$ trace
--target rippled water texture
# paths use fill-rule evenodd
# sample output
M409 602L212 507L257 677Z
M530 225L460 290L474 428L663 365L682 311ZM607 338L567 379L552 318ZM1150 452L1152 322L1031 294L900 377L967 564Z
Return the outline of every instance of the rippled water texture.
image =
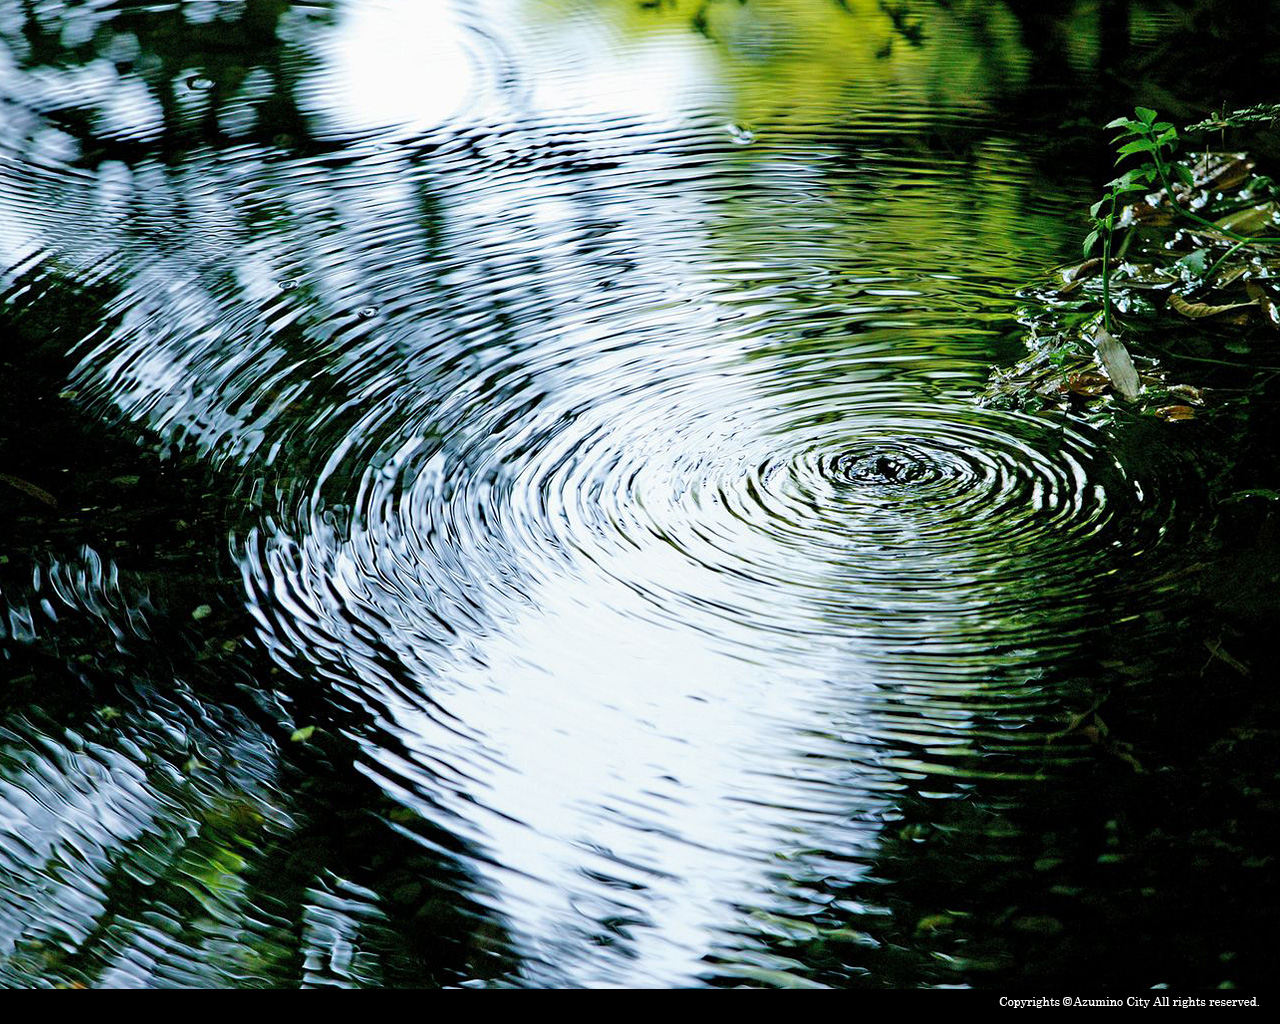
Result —
M5 634L13 651L74 650L70 626L128 685L92 715L13 706L1 737L0 975L10 984L191 984L499 980L521 984L689 984L709 980L918 984L970 978L930 954L929 904L896 892L905 821L957 819L998 847L998 806L1031 802L1081 751L1078 740L1045 745L1051 717L1087 694L1105 630L1160 606L1179 457L1153 441L1137 461L1079 424L978 408L972 395L1016 334L1014 290L1069 251L1078 194L1048 183L994 103L1030 73L1014 20L997 4L963 17L929 6L921 43L873 4L802 1L664 6L625 2L60 4L5 1L0 20L0 232L7 312L70 359L62 400L124 442L192 457L220 483L208 496L220 575L183 603L100 537L53 542L5 562ZM205 592L230 631L211 668L164 670L163 638L206 617ZM253 682L213 694L201 688L236 672Z

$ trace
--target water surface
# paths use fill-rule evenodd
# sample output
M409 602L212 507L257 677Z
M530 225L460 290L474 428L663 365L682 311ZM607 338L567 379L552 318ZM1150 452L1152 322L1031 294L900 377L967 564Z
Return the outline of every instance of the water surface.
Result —
M1107 835L1045 836L1038 812L1074 798L1099 754L1063 723L1088 708L1134 645L1159 653L1158 624L1181 607L1171 574L1198 522L1197 464L1163 433L1125 444L1071 420L982 409L974 399L992 365L1016 352L1018 288L1074 251L1085 181L1053 171L1010 99L1031 86L1038 56L1004 5L921 6L905 20L884 5L803 0L670 6L616 2L8 3L0 18L0 240L6 316L52 390L2 434L0 502L21 538L0 563L4 645L13 674L0 742L0 976L10 985L511 983L520 985L981 984L1059 951L1077 899L1052 868L1072 857L1091 866ZM41 442L36 414L69 424Z

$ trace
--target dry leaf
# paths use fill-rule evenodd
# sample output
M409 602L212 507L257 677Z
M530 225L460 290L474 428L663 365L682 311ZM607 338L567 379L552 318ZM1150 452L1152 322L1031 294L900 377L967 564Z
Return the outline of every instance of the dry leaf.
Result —
M1219 273L1219 275L1213 280L1212 285L1216 288L1222 289L1237 281L1243 276L1250 271L1250 267L1244 263L1237 263L1233 266L1229 266Z
M1274 227L1277 210L1277 206L1274 200L1236 211L1216 221L1216 226L1225 230L1247 235L1260 233Z
M1280 310L1268 290L1262 285L1254 281L1249 281L1246 285L1247 294L1262 309L1273 326L1280 326Z
M1213 191L1227 191L1245 182L1253 172L1256 163L1242 153L1222 153L1215 152L1204 154L1192 168L1195 188Z
M1168 303L1169 307L1186 317L1197 319L1251 309L1255 304L1251 302L1214 305L1189 301L1177 293L1172 293L1169 298Z
M1061 389L1071 393L1090 398L1099 396L1106 393L1112 386L1110 380L1105 375L1094 372L1072 374L1066 377Z
M1189 385L1181 384L1175 384L1167 388L1170 395L1176 397L1193 406L1201 406L1205 404L1204 390Z
M1060 272L1064 283L1071 283L1089 278L1097 274L1102 268L1103 259L1095 257L1073 266L1065 268Z
M57 501L49 492L25 480L6 473L0 473L0 481L16 489L25 493L51 507L57 507Z
M1103 368L1118 393L1131 400L1137 397L1141 390L1141 385L1136 369L1126 348L1103 327L1099 325L1093 339L1093 344Z
M1211 641L1206 639L1202 642L1211 655L1211 661L1215 658L1221 660L1238 673L1246 678L1251 677L1250 669L1225 650L1219 641Z

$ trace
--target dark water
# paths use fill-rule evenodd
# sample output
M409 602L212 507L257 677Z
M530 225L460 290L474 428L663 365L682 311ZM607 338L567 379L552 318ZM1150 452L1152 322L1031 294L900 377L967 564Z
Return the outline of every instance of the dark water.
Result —
M1068 975L1140 983L1231 980L1222 941L1156 934L1116 839L1125 824L1088 799L1093 785L1132 770L1065 726L1119 678L1143 696L1159 688L1140 668L1174 646L1165 624L1186 613L1178 581L1203 517L1198 464L1168 431L1107 436L1078 422L982 409L973 398L993 364L1017 351L1016 290L1075 250L1087 180L1041 150L1009 100L1035 85L1036 51L1003 5L920 5L904 22L879 5L802 0L669 6L616 2L5 3L0 6L0 258L8 341L0 509L13 539L0 564L6 684L0 733L0 976L7 985L299 984L982 984ZM1069 59L1087 70L1099 46L1088 9ZM1145 950L1122 968L1109 950L1136 937ZM1135 11L1135 41L1159 23Z

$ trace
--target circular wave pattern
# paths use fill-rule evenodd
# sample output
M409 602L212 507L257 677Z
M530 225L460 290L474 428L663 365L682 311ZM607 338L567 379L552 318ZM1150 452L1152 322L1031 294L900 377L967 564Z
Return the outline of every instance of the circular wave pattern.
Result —
M382 577L455 592L461 602L487 592L524 591L590 576L622 585L620 592L600 591L601 600L626 600L631 614L671 622L695 622L728 644L749 648L774 644L779 632L861 621L863 636L874 639L876 618L892 633L899 608L931 601L957 610L1016 608L1024 630L1042 608L1045 628L1059 635L1073 624L1060 605L1065 592L1086 593L1101 564L1143 557L1159 536L1158 488L1134 479L1085 432L1031 417L979 409L961 400L933 405L897 401L822 403L822 422L806 422L803 408L780 413L732 386L719 395L689 381L655 385L648 395L635 394L574 414L551 410L513 434L481 432L472 446L450 451L401 436L395 465L367 478L353 505L365 563L378 565ZM715 411L721 401L734 406L733 414Z

